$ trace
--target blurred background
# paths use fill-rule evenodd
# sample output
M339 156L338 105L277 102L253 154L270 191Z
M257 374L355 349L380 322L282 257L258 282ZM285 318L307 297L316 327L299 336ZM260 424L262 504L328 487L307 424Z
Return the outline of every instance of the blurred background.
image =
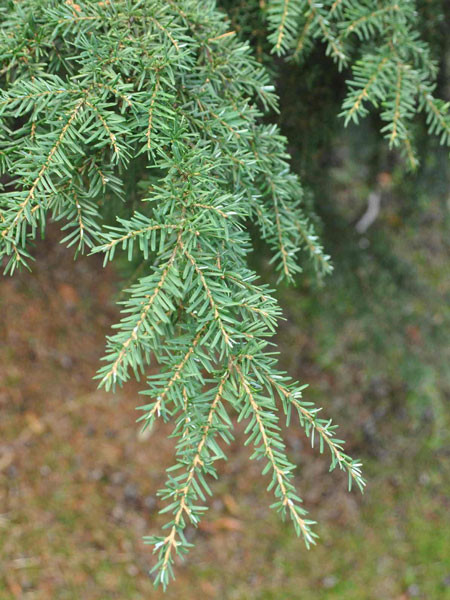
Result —
M163 484L173 451L168 428L160 424L144 437L135 422L140 385L131 383L114 395L98 391L93 378L104 350L104 338L118 317L118 291L127 274L125 265L103 269L97 256L77 258L59 244L60 233L51 226L46 239L37 244L33 272L0 279L0 599L84 600L197 599L406 600L410 598L437 600L450 598L450 407L450 269L449 265L450 177L448 155L417 126L422 166L416 174L406 173L398 158L388 152L375 117L345 131L336 115L345 90L344 75L338 73L319 49L306 66L277 65L277 74L282 104L280 125L290 141L293 162L305 185L305 201L313 204L324 245L334 262L334 273L319 283L306 267L295 288L277 288L285 317L277 337L282 367L310 386L304 393L337 423L350 455L361 458L368 483L366 494L348 493L346 478L339 472L328 474L328 457L317 454L294 424L285 432L290 458L299 465L295 481L321 539L310 552L272 512L258 464L251 464L240 426L228 462L221 465L210 508L199 529L188 531L195 546L166 594L154 589L148 571L154 561L141 536L158 531L160 502L154 493ZM448 98L448 36L432 37L442 59L440 95ZM253 265L274 285L265 249L258 242Z

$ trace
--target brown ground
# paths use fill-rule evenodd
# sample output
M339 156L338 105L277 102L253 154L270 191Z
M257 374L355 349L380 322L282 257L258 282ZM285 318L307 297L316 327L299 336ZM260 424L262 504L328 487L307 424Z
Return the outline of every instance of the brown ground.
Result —
M70 253L51 239L38 247L34 271L0 281L0 405L1 415L0 466L0 598L96 600L162 598L162 591L155 591L147 572L153 561L151 550L140 541L143 535L158 531L160 504L154 493L164 480L164 468L170 465L172 448L167 426L161 426L144 439L135 423L139 384L132 383L114 395L98 391L92 379L104 348L104 337L118 313L111 299L115 292L115 277L111 269L102 270L97 256L73 261ZM432 557L432 570L425 569L421 557L423 538L411 541L409 527L427 506L428 517L440 531L447 500L439 492L441 481L424 477L423 486L429 486L433 501L402 505L401 485L394 476L374 475L371 495L364 501L357 493L347 494L345 478L338 473L326 477L328 458L316 458L293 426L286 434L291 455L302 464L298 484L312 517L320 521L321 547L309 553L268 509L270 503L259 477L259 465L248 463L248 452L242 449L243 435L239 429L228 462L221 467L221 480L213 486L215 497L199 531L188 532L197 545L180 568L166 598L225 598L230 599L269 598L395 598L399 600L414 597L416 584L420 598L446 598L444 543ZM374 510L370 502L382 504L388 495L386 512ZM360 547L373 537L373 549L360 553ZM329 388L333 382L318 381L316 387ZM433 573L433 586L428 586L426 573ZM366 564L372 552L377 565ZM426 466L418 464L417 468L427 474ZM441 543L433 532L433 545ZM347 401L358 402L358 393ZM367 581L367 572L372 573L373 581ZM435 586L443 595L434 595ZM350 426L344 434L351 437ZM400 543L395 551L389 546Z

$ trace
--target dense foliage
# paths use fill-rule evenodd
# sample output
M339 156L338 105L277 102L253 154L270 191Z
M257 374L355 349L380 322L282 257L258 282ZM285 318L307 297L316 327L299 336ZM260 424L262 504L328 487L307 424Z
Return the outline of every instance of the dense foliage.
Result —
M320 418L316 407L301 398L303 387L279 369L271 339L281 312L271 289L261 284L246 260L253 247L249 232L256 228L270 249L280 279L293 281L301 271L298 261L301 252L309 259L319 277L332 269L311 224L313 216L296 175L290 171L285 140L277 127L261 120L269 110L277 110L277 99L270 76L213 1L183 0L120 0L116 2L28 0L1 3L0 55L1 97L0 163L2 178L0 201L0 255L8 273L31 262L33 241L45 232L46 219L63 222L63 242L79 252L103 253L106 263L122 251L139 269L123 303L123 318L108 341L105 362L97 376L107 391L146 372L154 361L159 368L147 376L141 420L145 429L158 418L173 420L177 463L168 472L167 486L160 493L170 514L165 535L147 538L157 552L156 581L166 585L173 574L174 554L184 555L190 545L183 532L188 524L198 525L210 489L206 476L216 476L215 462L225 456L222 444L232 440L233 414L247 422L248 443L254 446L253 458L262 460L276 499L272 507L289 518L308 546L316 537L292 482L294 465L288 459L280 431L278 405L289 422L293 412L313 444L330 451L332 468L339 466L362 489L361 465L346 454L330 420ZM415 162L409 122L417 110L426 110L430 130L450 142L447 106L433 96L436 67L415 31L415 7L406 0L372 14L368 2L318 3L286 0L237 6L244 33L251 17L268 20L269 40L277 54L298 54L317 38L326 42L328 51L341 67L350 63L352 36L364 42L343 109L348 121L366 115L366 101L383 106L384 131L392 146L402 145L412 166Z

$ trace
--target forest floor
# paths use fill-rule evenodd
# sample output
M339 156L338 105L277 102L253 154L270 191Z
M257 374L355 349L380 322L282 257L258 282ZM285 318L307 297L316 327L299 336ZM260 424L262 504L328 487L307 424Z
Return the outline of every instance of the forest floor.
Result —
M38 259L31 272L0 281L0 599L5 600L134 600L163 598L162 590L154 590L148 571L154 561L150 548L142 543L142 535L157 532L162 521L157 512L162 506L154 493L164 481L164 471L171 463L173 450L168 427L160 424L150 435L141 435L135 422L139 385L132 382L114 395L97 390L93 378L104 349L104 338L118 315L112 299L117 281L111 269L102 270L97 258L82 258L74 263L70 253L50 240L37 248ZM260 476L259 464L249 462L242 429L238 427L228 461L220 466L220 480L212 485L214 497L200 527L187 533L196 546L177 570L177 578L164 597L168 600L181 599L267 600L274 599L406 600L410 598L443 600L450 597L450 508L448 447L430 441L429 422L413 422L394 402L374 417L373 404L367 402L359 377L342 356L339 376L313 361L300 363L312 342L298 324L296 330L281 335L281 349L289 347L289 368L310 384L310 397L324 405L324 413L339 423L350 454L362 457L368 485L365 495L346 491L346 479L341 472L328 473L328 458L311 449L294 423L285 433L291 458L300 464L295 481L311 517L318 522L319 543L310 552L268 507L273 500L265 493L266 480Z

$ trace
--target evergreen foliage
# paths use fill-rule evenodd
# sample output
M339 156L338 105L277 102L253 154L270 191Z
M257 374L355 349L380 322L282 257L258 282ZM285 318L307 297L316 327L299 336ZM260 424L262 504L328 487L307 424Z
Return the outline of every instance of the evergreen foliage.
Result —
M255 61L247 44L238 41L214 3L182 2L29 2L9 3L3 8L0 53L4 85L0 100L2 169L7 178L1 198L1 251L8 273L30 262L30 242L44 229L47 216L64 223L64 243L81 251L103 252L107 263L119 249L146 262L147 272L127 291L122 320L108 342L104 365L99 372L100 384L109 390L126 382L132 372L137 378L153 360L160 366L158 374L148 376L141 421L148 428L158 418L175 420L174 435L177 439L177 461L161 494L168 504L164 511L171 514L165 536L148 538L158 552L157 580L166 585L172 573L174 553L184 554L189 546L183 532L188 522L197 526L209 488L205 475L216 475L215 461L225 455L217 440L232 440L232 412L247 420L248 442L254 444L253 458L264 461L264 473L270 472L276 510L291 520L308 545L316 538L292 482L293 465L288 460L279 430L276 404L278 397L288 420L294 410L312 443L317 439L331 451L331 467L340 466L362 488L359 464L346 455L330 421L319 418L317 409L301 399L302 387L278 370L269 341L281 312L269 289L259 283L245 261L251 245L246 223L254 220L271 249L280 277L290 280L300 271L296 256L302 248L322 273L331 268L302 209L300 183L289 170L284 140L276 128L258 123L264 109L276 107L276 97L265 70ZM130 172L139 173L139 208L113 225L100 225L106 204L128 202L125 183Z
M449 104L434 96L439 65L431 56L429 45L421 38L421 14L414 0L382 0L378 3L371 0L270 0L261 3L256 0L243 0L235 13L237 20L247 20L249 15L254 13L254 5L258 4L267 23L272 52L298 62L304 61L318 42L324 44L327 53L341 70L349 71L348 89L341 113L345 123L357 122L369 114L371 107L378 109L383 123L381 130L391 147L399 150L409 168L414 169L419 165L414 140L414 122L417 114L424 113L429 133L436 134L443 145L450 146L450 119ZM435 6L436 17L442 21L444 17L440 8ZM247 9L248 4L253 7L253 11Z
M286 142L277 127L262 120L268 110L277 110L277 98L266 69L256 60L249 43L239 39L213 0L125 0L109 1L3 0L0 5L0 186L0 257L8 274L31 263L34 239L45 232L47 218L62 223L63 242L78 252L102 253L106 264L120 253L140 265L139 275L126 293L122 318L108 338L105 360L97 375L100 385L111 391L132 377L146 377L140 420L145 429L159 419L173 422L177 458L160 493L169 518L163 535L146 538L154 546L156 582L166 586L173 574L174 557L184 555L190 547L184 533L188 524L197 525L205 510L209 476L216 477L216 461L225 458L224 448L233 438L233 416L246 422L247 443L254 447L252 458L261 461L275 499L272 507L291 521L308 546L317 538L293 484L293 465L288 459L280 428L280 410L288 423L293 413L313 445L330 453L332 469L339 466L362 491L364 485L359 462L348 457L331 421L320 417L320 410L302 398L303 387L278 368L272 338L282 313L270 287L261 284L246 260L253 247L249 232L253 223L268 246L280 280L294 281L300 272L300 253L310 260L319 277L332 270L315 232L299 181L290 170ZM278 54L300 55L299 34L306 27L304 48L317 38L326 42L329 54L342 66L348 65L352 38L364 41L361 59L353 64L354 79L343 110L348 121L366 115L366 102L382 105L388 140L412 150L409 121L420 108L427 112L430 128L450 144L448 106L433 97L436 69L425 46L414 33L414 11L406 0L383 12L369 13L370 3L275 1L267 3L270 40Z

